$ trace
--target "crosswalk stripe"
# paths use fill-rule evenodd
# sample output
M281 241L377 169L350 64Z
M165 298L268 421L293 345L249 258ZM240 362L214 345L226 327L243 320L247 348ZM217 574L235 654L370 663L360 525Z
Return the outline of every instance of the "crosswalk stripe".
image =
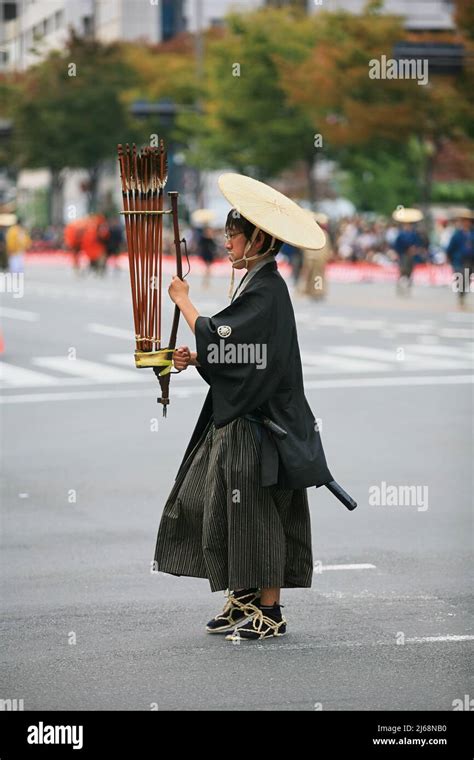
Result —
M354 373L380 371L388 371L391 367L386 363L371 361L367 361L361 358L340 357L323 354L315 355L304 353L302 356L302 361L304 373L309 375L322 373L341 372Z
M315 321L317 324L331 326L339 326L343 324L347 324L347 317L333 315L335 316L321 316L316 318ZM297 314L299 316L311 318L306 311L301 314Z
M364 357L376 361L385 360L397 364L402 371L417 369L469 369L472 367L472 360L468 357L460 355L457 359L429 355L430 352L423 356L421 349L418 353L409 353L404 346L400 347L404 349L403 358L397 359L396 350L377 349L377 348L357 346L335 346L327 349L332 353L344 356ZM420 344L420 349L424 347Z
M318 376L336 375L332 383L337 382L337 375L354 375L380 373L394 373L396 378L405 373L427 370L473 370L471 343L465 343L459 346L429 345L411 343L404 346L405 351L403 360L397 359L396 350L350 345L323 347L320 353L302 350L302 360L305 383ZM53 375L0 361L0 380L4 387L10 388L85 385L94 383L103 384L150 382L151 369L136 369L132 351L107 353L101 362L84 359L70 359L66 356L33 357L31 363L42 370L51 370ZM201 385L202 379L195 367L189 367L187 371L173 376L174 386L185 395L187 385Z
M372 569L376 569L376 565L369 563L351 564L342 564L326 565L322 565L320 569L323 571L337 570Z
M122 390L108 390L100 391L96 390L44 392L39 393L21 394L0 395L0 405L57 401L92 400L109 400L121 398L137 398L141 399L145 398L152 399L155 393L144 394L143 389L139 390L133 389L124 389ZM207 388L204 384L199 386L180 388L173 387L172 392L174 398L188 398L194 395L203 395L207 392Z
M444 327L440 329L440 336L447 338L462 338L469 339L474 337L474 333L472 329L464 328L456 328Z
M0 362L0 380L2 387L31 387L48 386L61 384L61 380L39 372L20 367L4 362Z
M469 318L465 323L459 320L459 326L445 326L432 320L422 320L415 322L398 322L394 323L383 319L354 319L346 316L328 315L315 316L306 312L295 312L296 321L303 324L310 328L327 327L341 328L346 333L359 330L364 331L381 331L388 334L411 333L415 335L428 336L434 333L445 338L455 338L468 339L473 337L473 332L469 325Z
M414 344L407 344L405 347L406 350L427 354L434 354L444 356L453 356L462 359L469 358L469 356L473 357L472 351L472 347L436 345Z
M474 384L474 375L450 375L448 376L397 376L374 378L341 378L322 380L310 380L305 383L305 390L332 390L350 388L383 388L393 386L405 387ZM0 405L4 405L28 403L41 403L57 401L90 400L98 399L103 400L111 400L119 398L144 398L143 389L112 390L99 391L95 390L80 391L48 392L37 393L0 395ZM188 386L179 388L173 387L173 396L181 398L188 398L194 395L204 395L209 387L203 383L194 387Z
M474 326L474 313L468 313L450 312L446 315L449 321L460 322L465 322Z
M106 360L112 364L116 364L130 368L134 368L135 366L133 353L131 351L124 353L110 353L106 355Z
M69 300L74 297L82 301L96 301L102 303L108 302L130 304L130 295L120 290L113 290L101 289L94 287L88 283L86 288L83 282L78 281L73 285L65 285L64 283L59 287L52 287L51 283L41 282L28 282L28 294L40 296L45 296L48 300L55 299L62 299Z
M305 390L346 388L381 387L399 386L399 387L443 385L455 385L474 384L474 375L467 375L424 376L403 376L393 375L389 377L371 378L334 378L326 380L310 380L305 383Z
M446 635L435 636L415 637L411 637L405 638L405 643L420 643L443 642L458 642L469 641L474 640L474 635L464 635L448 634Z
M134 333L130 330L123 329L98 323L89 323L87 326L89 331L98 334L104 335L110 337L114 337L124 339L130 341L134 345Z
M419 343L422 343L426 345L430 345L439 343L440 338L436 335L419 335L418 338Z
M20 309L4 307L0 307L0 317L22 320L20 321L28 321L33 322L39 320L40 316L38 313L24 310Z
M401 322L393 324L393 328L398 332L402 333L425 334L435 332L437 328L429 324L424 323L420 322Z
M330 346L327 350L332 354L339 354L346 356L365 357L376 361L391 362L389 363L397 362L396 349L391 350L374 348L370 347L346 345L347 346Z
M141 375L139 371L129 371L109 366L104 363L95 362L83 359L72 359L62 356L54 356L50 357L37 357L32 360L35 365L74 376L76 378L92 382L103 383L113 383L138 382L146 378Z
M59 377L0 361L0 387L10 388L82 385L93 383L133 383L150 381L151 368L138 369L134 365L133 355L124 353L106 355L106 361L128 367L130 371L123 370L108 365L84 360L71 360L64 357L38 357L31 360L37 366L66 374L68 377ZM180 383L195 382L203 382L195 367L191 367L186 371L186 375L176 376L173 381L179 392L187 393L179 387Z

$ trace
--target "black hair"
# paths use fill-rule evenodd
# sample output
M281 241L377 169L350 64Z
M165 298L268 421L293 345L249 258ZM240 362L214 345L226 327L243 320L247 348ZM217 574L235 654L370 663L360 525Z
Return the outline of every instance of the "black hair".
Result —
M228 214L225 225L225 231L238 232L243 232L248 242L251 238L256 226L245 218L234 208ZM260 251L261 254L265 253L272 244L272 236L268 233L262 230L261 230L264 235L264 239ZM273 256L276 256L284 242L275 238L273 244L271 252Z

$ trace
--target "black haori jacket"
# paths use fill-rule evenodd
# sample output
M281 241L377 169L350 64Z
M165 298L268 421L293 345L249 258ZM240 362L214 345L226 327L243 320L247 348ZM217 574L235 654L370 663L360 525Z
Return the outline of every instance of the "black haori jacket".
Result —
M325 485L334 479L327 466L320 436L315 419L304 394L302 367L293 308L287 286L279 272L275 260L271 260L254 274L241 294L236 296L232 303L213 317L198 316L195 327L198 369L210 388L179 470L201 438L212 416L216 427L221 427L241 416L261 412L288 433L282 440L262 426L261 453L261 486L275 485L291 489Z

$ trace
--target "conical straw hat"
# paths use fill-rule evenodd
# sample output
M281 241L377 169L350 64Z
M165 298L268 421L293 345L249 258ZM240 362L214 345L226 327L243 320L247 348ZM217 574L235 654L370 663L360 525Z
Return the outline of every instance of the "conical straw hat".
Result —
M268 185L247 176L234 173L225 173L218 178L219 189L232 206L246 219L260 229L279 240L286 242L296 247L317 250L324 247L326 240L325 233L306 211L284 195Z
M4 213L0 214L0 226L12 226L17 223L17 218L15 214L11 213Z
M408 208L402 207L397 209L393 212L392 216L395 221L402 223L413 223L421 221L423 218L423 213L419 209L413 208Z
M459 209L453 214L453 218L456 219L468 219L473 220L474 218L474 212L468 209Z
M203 208L194 210L191 215L191 220L196 226L210 224L215 220L215 212L210 209Z

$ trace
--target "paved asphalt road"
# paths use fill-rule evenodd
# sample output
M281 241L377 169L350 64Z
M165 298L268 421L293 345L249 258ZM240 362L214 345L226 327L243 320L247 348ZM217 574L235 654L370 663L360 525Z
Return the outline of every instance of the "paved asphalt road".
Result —
M473 294L467 311L459 312L449 288L417 288L409 300L395 297L393 284L331 285L328 301L318 305L294 295L308 400L321 425L326 454L333 474L360 504L351 514L324 488L309 490L315 567L313 588L282 591L290 633L283 639L235 644L205 633L205 622L224 606L224 592L211 594L207 579L178 578L150 571L161 512L208 387L193 368L172 379L170 415L164 421L156 401L159 387L151 371L134 369L128 274L110 274L106 279L78 278L65 268L29 266L23 299L3 294L2 315L5 350L3 355L2 438L4 480L2 530L3 670L1 697L23 699L25 710L149 710L153 706L163 710L453 710L453 701L474 694L468 666L473 637L471 608L472 458ZM202 314L214 314L226 305L227 279L217 279L204 291L198 275L190 275L191 295ZM178 343L195 347L189 328L182 322ZM403 487L412 487L410 504L400 504ZM383 485L396 491L398 505L391 504ZM381 494L378 505L371 503L378 487Z

